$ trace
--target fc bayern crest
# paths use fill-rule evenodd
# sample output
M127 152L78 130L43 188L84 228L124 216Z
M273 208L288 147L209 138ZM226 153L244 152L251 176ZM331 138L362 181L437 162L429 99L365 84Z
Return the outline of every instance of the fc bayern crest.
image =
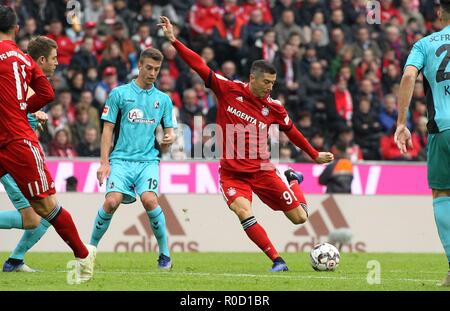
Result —
M160 105L159 101L156 101L154 104L154 108L157 109L161 106Z
M236 194L236 189L233 187L229 187L231 188L228 188L227 192L228 196L232 197L233 196Z
M269 108L265 106L264 105L261 111L262 115L264 116L268 116L269 112Z

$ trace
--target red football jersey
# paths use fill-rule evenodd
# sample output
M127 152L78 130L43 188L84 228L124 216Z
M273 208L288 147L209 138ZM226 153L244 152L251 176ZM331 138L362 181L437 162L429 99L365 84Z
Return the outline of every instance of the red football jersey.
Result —
M27 138L26 139L37 142L37 138L27 119L28 106L27 99L27 95L28 87L31 86L36 92L38 96L33 99L37 99L41 90L53 93L51 85L39 67L30 56L22 52L13 41L5 40L0 42L0 140L0 147L4 146L12 140ZM42 77L45 79L37 79ZM46 89L50 86L50 90ZM43 100L40 97L39 101Z
M217 117L216 123L223 132L215 133L218 140L222 138L222 142L217 141L216 145L221 148L221 165L223 169L241 172L256 172L262 169L274 169L270 163L268 147L268 131L271 125L276 124L281 131L285 131L291 141L310 155L314 160L319 154L295 127L289 117L286 111L279 101L273 100L269 95L265 98L258 98L251 93L248 84L238 81L231 81L213 71L208 67L200 56L176 40L173 44L181 57L192 68L196 71L205 82L205 86L212 89L218 98Z
M231 81L220 75L211 71L210 77L206 86L211 88L218 98L217 117L216 121L217 125L221 127L223 140L222 145L221 167L228 170L248 172L254 172L266 167L270 159L270 153L268 149L268 132L271 125L275 124L279 126L280 130L287 131L293 126L293 124L286 111L279 101L275 101L269 95L265 98L258 98L251 93L249 89L249 85L240 81Z

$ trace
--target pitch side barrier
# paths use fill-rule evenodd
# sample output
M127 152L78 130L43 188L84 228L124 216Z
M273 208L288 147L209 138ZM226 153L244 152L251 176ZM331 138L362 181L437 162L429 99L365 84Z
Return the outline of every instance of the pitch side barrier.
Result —
M333 239L342 244L341 252L407 252L411 253L430 252L442 252L434 222L431 195L343 195L307 194L306 197L311 210L309 220L306 224L297 226L290 223L282 213L272 211L254 196L254 211L258 219L268 228L271 239L280 251L295 252L308 252L315 244ZM174 252L256 252L255 247L243 236L242 227L228 208L220 194L162 194L160 198L160 204L165 213L170 247ZM121 206L115 214L108 233L102 240L98 251L113 252L143 252L154 251L158 245L149 225L147 215L139 202L128 205ZM104 197L103 193L61 193L58 197L59 201L72 215L82 238L88 238L91 234L93 222L99 206L103 203ZM53 230L49 230L32 251L68 251L67 247ZM0 230L0 251L9 251L14 248L22 233L20 230ZM2 193L0 197L0 210L9 210L13 208L6 194Z

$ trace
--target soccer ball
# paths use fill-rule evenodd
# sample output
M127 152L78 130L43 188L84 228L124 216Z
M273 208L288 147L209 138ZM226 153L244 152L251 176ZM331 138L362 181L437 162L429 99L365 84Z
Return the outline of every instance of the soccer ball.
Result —
M310 262L314 270L319 271L332 271L336 270L339 265L340 261L340 254L337 248L331 244L327 243L322 243L317 245L311 250L310 255Z

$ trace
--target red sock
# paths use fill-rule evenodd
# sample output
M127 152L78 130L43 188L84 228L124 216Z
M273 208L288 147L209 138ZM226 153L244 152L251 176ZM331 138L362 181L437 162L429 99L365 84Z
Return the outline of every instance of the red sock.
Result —
M87 249L81 240L75 225L69 212L60 207L59 215L58 213L50 222L55 229L59 235L69 246L73 251L75 257L80 258L86 258L88 255L88 251Z
M258 224L254 216L253 216L241 222L242 225L247 235L273 262L279 255L277 251L269 239L266 232L261 225Z
M291 189L294 193L294 194L300 203L306 204L306 201L303 193L299 184L297 180L292 180L289 185Z

